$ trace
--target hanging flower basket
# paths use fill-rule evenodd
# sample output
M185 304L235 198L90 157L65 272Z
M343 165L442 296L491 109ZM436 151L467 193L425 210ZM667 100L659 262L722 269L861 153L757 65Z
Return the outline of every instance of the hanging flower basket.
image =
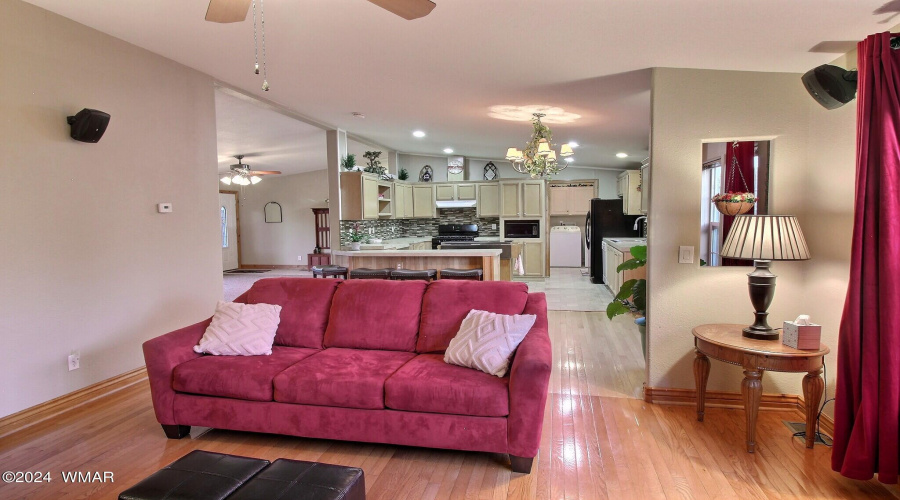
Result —
M734 216L744 214L753 210L757 198L754 193L746 192L734 193L730 192L717 195L712 198L718 211L727 216Z

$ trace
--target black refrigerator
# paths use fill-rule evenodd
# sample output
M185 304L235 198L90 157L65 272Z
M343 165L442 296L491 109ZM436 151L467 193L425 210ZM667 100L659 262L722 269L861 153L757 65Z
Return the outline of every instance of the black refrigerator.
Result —
M603 269L605 256L601 249L601 242L603 238L618 237L637 237L639 233L634 228L636 220L639 216L624 215L623 200L620 198L607 200L596 198L590 200L590 209L587 215L585 227L585 237L589 255L585 257L589 264L591 283L603 284Z

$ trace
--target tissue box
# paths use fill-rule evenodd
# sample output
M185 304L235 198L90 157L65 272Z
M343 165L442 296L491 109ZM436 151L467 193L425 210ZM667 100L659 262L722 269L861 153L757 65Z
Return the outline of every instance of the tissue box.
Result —
M796 349L807 350L816 350L820 348L821 334L821 325L814 324L800 325L793 321L784 321L782 339L783 344Z

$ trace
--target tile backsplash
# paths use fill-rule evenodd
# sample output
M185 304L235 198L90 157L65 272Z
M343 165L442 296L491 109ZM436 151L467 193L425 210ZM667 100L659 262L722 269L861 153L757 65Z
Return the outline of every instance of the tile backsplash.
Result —
M341 245L349 245L349 232L354 223L359 223L363 231L367 233L369 228L374 228L374 234L369 237L386 239L404 237L436 236L439 224L478 224L480 236L499 236L499 218L495 217L481 218L477 217L477 208L449 208L437 210L438 218L428 219L387 219L354 221L350 220L344 220L340 222ZM496 224L498 229L492 229L492 224Z

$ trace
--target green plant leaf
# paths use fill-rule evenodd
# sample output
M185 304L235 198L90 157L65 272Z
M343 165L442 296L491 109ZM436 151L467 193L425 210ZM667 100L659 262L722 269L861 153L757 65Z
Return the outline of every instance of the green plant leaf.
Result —
M615 298L618 300L622 301L630 297L633 293L633 288L638 280L634 279L626 281L622 284L618 293Z
M634 259L642 261L646 261L647 257L647 245L638 245L631 247L630 252Z
M617 266L617 272L636 269L644 266L646 262L643 260L634 259L630 259Z
M624 314L630 312L629 308L623 304L617 301L614 301L609 303L606 310L607 316L610 319L618 315Z
M643 313L646 311L646 280L642 279L638 279L632 288L632 295L633 293L632 301L636 309Z

